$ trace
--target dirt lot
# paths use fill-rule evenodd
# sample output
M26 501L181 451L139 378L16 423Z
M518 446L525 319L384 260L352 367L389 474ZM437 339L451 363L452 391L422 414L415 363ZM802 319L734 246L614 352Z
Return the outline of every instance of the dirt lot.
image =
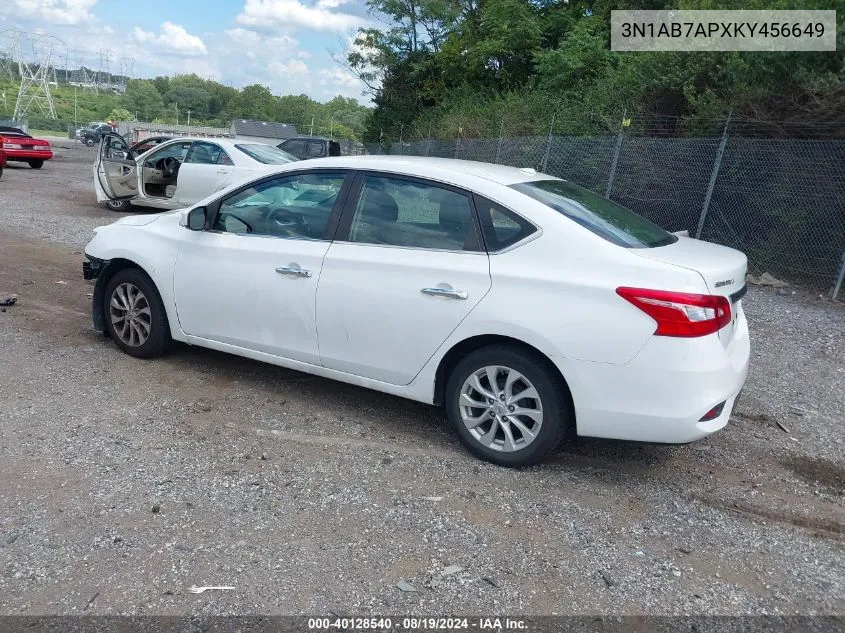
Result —
M215 352L180 346L166 358L147 362L128 357L90 328L90 283L81 280L81 251L93 228L116 217L93 202L89 149L65 149L40 171L11 167L0 180L0 290L19 294L18 304L0 314L0 608L5 614L356 613L660 614L845 613L845 432L845 307L799 292L753 288L745 301L753 339L752 368L739 410L723 433L689 446L655 446L582 439L542 466L517 472L479 462L466 454L445 427L441 410ZM191 585L235 585L236 591L193 595L186 590ZM403 593L396 585L404 580L417 590ZM451 564L463 569L444 576Z

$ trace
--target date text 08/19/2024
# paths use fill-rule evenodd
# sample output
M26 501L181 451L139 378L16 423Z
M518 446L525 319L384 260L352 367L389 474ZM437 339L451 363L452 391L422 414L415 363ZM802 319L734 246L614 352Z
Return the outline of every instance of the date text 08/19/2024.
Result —
M437 617L405 617L400 620L386 617L368 617L330 618L308 618L308 630L366 630L385 631L389 630L406 631L429 630L469 630L473 629L489 631L503 631L507 630L520 631L527 631L527 623L520 619L493 617L478 617L474 618L458 617L451 618Z

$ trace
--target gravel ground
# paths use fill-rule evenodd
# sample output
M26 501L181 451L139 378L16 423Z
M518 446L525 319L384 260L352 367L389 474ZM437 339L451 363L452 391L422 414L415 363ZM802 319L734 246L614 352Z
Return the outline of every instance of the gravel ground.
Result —
M539 467L514 472L477 461L464 452L446 428L439 409L215 352L180 346L164 360L133 360L90 329L88 284L80 279L81 249L95 227L117 217L94 203L90 177L91 151L78 146L63 151L40 171L10 167L0 181L0 291L19 293L18 304L0 313L0 538L0 614L21 614L454 613L563 614L845 614L845 485L843 417L845 410L845 308L804 293L753 288L745 301L753 339L752 366L742 403L727 429L704 441L689 446L659 446L581 439ZM235 591L193 595L186 590L191 585L235 585Z

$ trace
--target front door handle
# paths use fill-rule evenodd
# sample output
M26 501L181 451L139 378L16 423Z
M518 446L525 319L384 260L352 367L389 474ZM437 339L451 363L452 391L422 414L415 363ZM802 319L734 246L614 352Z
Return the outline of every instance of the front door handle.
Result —
M312 275L311 271L303 269L297 266L290 266L286 267L280 267L275 269L277 273L285 275L295 276L300 277L311 277Z
M216 172L219 174L226 174L230 173L230 171L225 169L221 169Z
M468 293L465 291L435 287L433 288L424 288L420 290L424 294L435 296L439 296L456 299L464 300L468 298Z

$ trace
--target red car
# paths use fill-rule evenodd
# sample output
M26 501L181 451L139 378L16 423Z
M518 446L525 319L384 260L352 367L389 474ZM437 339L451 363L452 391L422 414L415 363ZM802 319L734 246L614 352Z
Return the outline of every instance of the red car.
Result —
M49 160L54 156L49 141L34 138L17 128L0 126L0 147L5 152L7 161L18 161L27 162L34 170L42 167L45 160Z
M0 177L2 177L3 170L5 169L7 162L7 160L5 152L3 149L0 149Z

